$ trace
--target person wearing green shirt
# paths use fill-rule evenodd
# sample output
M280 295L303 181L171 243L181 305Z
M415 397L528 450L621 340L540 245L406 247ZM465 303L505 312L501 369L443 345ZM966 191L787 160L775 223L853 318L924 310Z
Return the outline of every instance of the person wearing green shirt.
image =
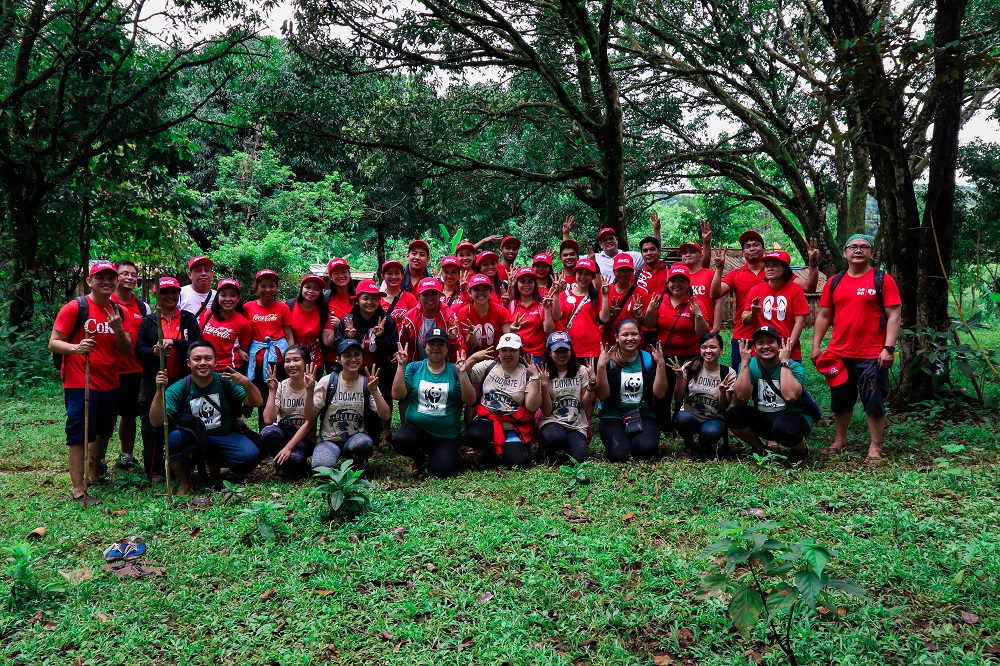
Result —
M790 458L803 461L808 455L807 438L814 422L805 405L804 370L800 362L791 360L793 346L783 339L774 327L762 326L753 333L751 341L739 340L741 365L734 389L734 406L727 411L727 424L733 434L749 444L757 452L765 451L764 441L772 441L791 450Z
M406 400L405 422L393 433L392 444L397 452L414 460L409 472L416 476L426 467L434 476L445 477L456 473L458 462L458 449L464 405L473 405L476 401L476 392L467 375L465 351L460 349L454 364L447 360L450 342L447 329L435 327L429 330L424 343L425 360L408 363L409 353L408 344L399 343L395 359L397 367L391 390L392 398L397 401Z
M263 401L259 391L247 377L230 368L221 373L215 372L216 354L211 342L201 340L191 344L188 349L187 364L191 371L190 384L183 380L173 383L163 394L158 387L167 387L168 379L166 371L160 371L156 377L157 390L150 409L150 423L155 428L161 428L165 422L172 422L179 414L189 414L201 420L207 432L207 457L229 468L237 477L243 477L255 468L261 457L259 450L247 437L236 431L234 420L240 413L240 404L252 407L260 407ZM169 438L170 466L180 481L179 494L191 493L191 469L185 457L184 432L172 427Z

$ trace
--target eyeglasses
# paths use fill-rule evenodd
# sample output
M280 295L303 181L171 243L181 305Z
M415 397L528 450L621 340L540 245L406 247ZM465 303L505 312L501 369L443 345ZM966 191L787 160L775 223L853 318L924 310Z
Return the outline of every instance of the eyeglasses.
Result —
M847 245L845 250L853 252L862 251L866 251L871 250L871 246L867 245Z

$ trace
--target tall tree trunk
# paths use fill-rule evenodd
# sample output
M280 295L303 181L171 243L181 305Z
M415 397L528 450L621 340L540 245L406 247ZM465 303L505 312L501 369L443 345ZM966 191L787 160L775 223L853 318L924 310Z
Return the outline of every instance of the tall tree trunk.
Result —
M628 237L626 225L625 166L622 121L622 113L618 93L615 89L612 96L614 102L608 106L603 141L603 163L605 176L603 217L601 226L613 228L619 240L620 249L629 249Z
M8 326L18 327L32 320L34 313L34 275L38 249L38 226L37 213L41 198L40 190L14 175L19 182L12 183L8 182L3 183L3 189L6 193L6 211L10 224L14 243L13 252L13 270L11 282L11 299L8 312ZM0 178L7 180L10 175L5 173Z

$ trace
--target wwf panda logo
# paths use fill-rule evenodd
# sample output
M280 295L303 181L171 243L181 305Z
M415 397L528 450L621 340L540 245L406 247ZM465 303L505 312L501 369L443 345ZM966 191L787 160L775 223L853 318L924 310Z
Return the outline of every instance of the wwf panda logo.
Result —
M439 407L444 393L440 386L435 385L431 385L423 390L423 399L425 403L434 407L435 409Z
M631 393L638 393L643 389L641 376L630 376L625 379L623 386L626 392Z

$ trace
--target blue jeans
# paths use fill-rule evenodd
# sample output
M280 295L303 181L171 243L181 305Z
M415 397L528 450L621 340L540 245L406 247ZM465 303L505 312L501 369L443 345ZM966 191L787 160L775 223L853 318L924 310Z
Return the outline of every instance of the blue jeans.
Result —
M719 419L710 419L704 422L699 422L691 412L681 410L676 414L674 424L676 429L683 439L687 449L694 447L694 435L699 435L699 447L707 447L718 443L723 437L725 430L725 424Z
M353 435L344 442L340 443L324 440L317 442L313 451L311 465L312 469L319 467L335 468L342 454L360 462L370 458L374 449L372 438L364 432Z
M253 470L261 459L260 451L251 441L242 434L233 432L227 435L215 435L211 434L207 435L208 445L206 456L209 460L219 461L223 466L228 467L236 476L244 476ZM179 430L172 430L169 435L171 450L181 451L183 447L182 434ZM172 454L170 458L172 462L181 458L183 454Z
M732 338L731 341L731 368L738 373L741 365L741 357L739 347L739 340Z

